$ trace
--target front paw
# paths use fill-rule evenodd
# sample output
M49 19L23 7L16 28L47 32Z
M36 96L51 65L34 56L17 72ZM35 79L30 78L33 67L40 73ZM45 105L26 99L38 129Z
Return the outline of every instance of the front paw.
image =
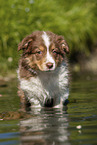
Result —
M46 99L45 102L44 107L53 107L54 103L54 102L53 98L49 98L51 99Z
M63 101L63 106L67 106L67 105L69 102L69 100L67 99Z

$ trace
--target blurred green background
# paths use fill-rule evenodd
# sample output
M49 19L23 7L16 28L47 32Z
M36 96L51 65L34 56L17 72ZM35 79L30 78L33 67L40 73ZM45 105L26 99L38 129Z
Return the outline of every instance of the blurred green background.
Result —
M18 43L27 35L31 34L33 31L38 30L48 30L53 32L64 36L68 43L70 48L71 53L70 53L69 57L71 65L76 64L78 64L75 68L76 71L80 71L80 67L81 67L79 64L82 64L83 60L90 58L94 51L95 52L96 52L97 40L97 0L60 0L62 1L56 0L4 0L0 0L0 70L1 74L5 74L5 76L8 71L16 70L16 69L18 65L19 54L17 52Z

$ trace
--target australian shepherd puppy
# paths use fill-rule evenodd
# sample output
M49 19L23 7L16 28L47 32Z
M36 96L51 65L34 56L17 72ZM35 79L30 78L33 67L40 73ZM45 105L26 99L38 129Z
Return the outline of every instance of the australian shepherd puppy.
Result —
M66 53L69 53L69 49L67 44L63 36L60 36L48 31L36 31L29 35L22 40L18 47L18 51L22 50L22 54L19 63L18 73L19 85L19 89L18 94L20 97L21 102L21 106L23 110L30 106L30 108L35 107L60 107L66 105L67 105L68 101L69 91L69 83L68 70L68 66L66 58Z

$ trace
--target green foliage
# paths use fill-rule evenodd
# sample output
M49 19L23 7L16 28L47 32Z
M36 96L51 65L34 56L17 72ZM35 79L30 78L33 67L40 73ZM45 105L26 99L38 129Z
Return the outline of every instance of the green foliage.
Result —
M64 36L68 43L69 43L71 51L71 55L74 51L79 51L83 52L87 55L89 54L90 50L90 45L94 43L97 37L96 38L97 28L97 17L96 19L97 12L96 10L97 4L96 0L77 0L79 1L71 0L66 1L64 0L60 0L62 1L56 0L23 0L25 1L19 0L11 0L3 1L5 0L0 0L0 53L0 64L1 66L2 62L7 62L10 68L16 66L18 58L17 50L18 44L25 36L30 34L33 32L31 31L40 30L49 30L53 32ZM13 61L12 62L8 61L9 57L12 57Z

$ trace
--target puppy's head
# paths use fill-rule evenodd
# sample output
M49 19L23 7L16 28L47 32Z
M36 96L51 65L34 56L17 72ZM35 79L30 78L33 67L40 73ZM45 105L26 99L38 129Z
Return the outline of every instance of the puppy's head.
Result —
M48 32L41 31L37 31L35 32L34 32L30 35L23 39L21 43L20 43L18 47L18 51L23 50L23 54L22 55L25 59L30 68L33 68L35 65L35 68L40 70L43 71L48 71L55 70L56 67L61 64L64 59L66 55L66 53L69 53L69 48L63 36L59 36L51 32L47 31Z

